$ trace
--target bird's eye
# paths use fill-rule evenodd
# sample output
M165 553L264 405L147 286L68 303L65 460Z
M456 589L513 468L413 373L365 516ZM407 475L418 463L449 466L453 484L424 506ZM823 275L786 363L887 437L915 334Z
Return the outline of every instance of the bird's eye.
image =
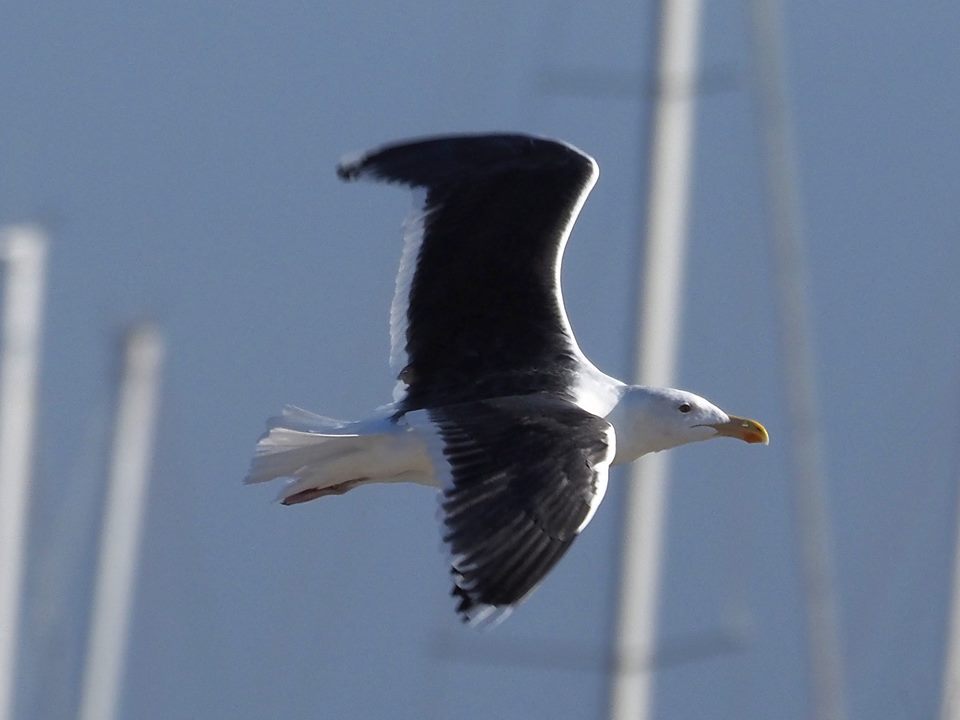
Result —
M685 402L680 405L679 404L678 410L682 413L686 413L690 412L692 408L690 404L686 402Z

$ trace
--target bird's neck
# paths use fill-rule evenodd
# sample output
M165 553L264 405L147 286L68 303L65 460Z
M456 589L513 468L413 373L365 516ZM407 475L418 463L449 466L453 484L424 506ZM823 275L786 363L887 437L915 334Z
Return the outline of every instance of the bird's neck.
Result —
M628 463L646 454L672 448L679 444L676 438L665 432L661 424L657 422L652 410L652 393L646 386L624 386L621 398L605 418L614 428L616 439L616 453L612 464L621 464Z

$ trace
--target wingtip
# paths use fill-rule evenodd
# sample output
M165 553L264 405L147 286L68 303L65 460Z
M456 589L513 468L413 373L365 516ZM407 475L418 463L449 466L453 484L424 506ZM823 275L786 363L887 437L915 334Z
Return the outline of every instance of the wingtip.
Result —
M455 599L457 604L455 610L460 621L470 627L485 630L494 628L504 621L513 611L513 605L490 605L476 599L472 596L468 590L461 585L462 579L457 580L458 574L453 570L454 580L450 595Z
M341 180L348 181L354 180L360 177L367 154L362 152L358 152L345 155L341 158L336 167L336 173Z

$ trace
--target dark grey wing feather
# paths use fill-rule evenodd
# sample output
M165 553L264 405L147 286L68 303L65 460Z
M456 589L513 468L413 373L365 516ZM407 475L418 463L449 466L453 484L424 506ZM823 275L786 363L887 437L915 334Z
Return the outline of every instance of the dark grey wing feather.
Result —
M596 509L605 491L608 465L614 454L612 429L607 422L562 399L540 395L491 399L428 410L428 414L442 441L444 458L450 469L441 503L444 538L452 553L453 593L460 600L457 609L465 619L473 619L486 608L506 609L520 602L562 557Z
M545 391L561 394L568 390L580 355L563 309L558 286L558 269L563 247L575 218L598 173L594 160L562 142L520 135L501 134L441 137L391 145L342 164L337 171L345 179L368 177L426 190L422 234L404 306L405 336L395 340L407 357L401 378L408 386L400 408L408 410L479 399Z

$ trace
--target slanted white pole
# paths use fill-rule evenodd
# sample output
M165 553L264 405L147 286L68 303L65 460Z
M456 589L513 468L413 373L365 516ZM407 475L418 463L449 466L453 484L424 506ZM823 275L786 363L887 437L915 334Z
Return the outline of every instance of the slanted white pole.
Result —
M34 442L37 385L47 242L43 233L34 226L14 226L0 232L0 259L3 265L3 335L0 341L0 496L0 720L11 720L14 712L18 646L20 635L20 611Z
M662 0L660 7L655 109L653 115L647 203L646 250L637 316L640 326L634 358L634 380L641 384L663 386L673 385L681 318L684 264L694 128L694 109L697 75L700 0ZM616 659L611 688L611 719L616 720L646 720L652 715L652 658L655 650L660 578L660 562L666 498L667 455L654 453L631 465L627 494L620 595L615 640Z
M164 346L159 332L150 325L140 325L129 333L124 346L124 360L115 425L96 580L79 716L80 720L112 720L116 717L122 688L124 659L127 643L130 613L136 578L136 570L152 450Z
M946 645L942 682L942 693L940 713L940 720L960 720L960 507L958 507L954 557L952 598L950 614L948 621Z
M808 283L805 264L796 163L785 77L782 43L783 26L779 0L750 0L754 47L753 60L760 134L762 145L773 260L777 284L781 350L787 396L789 468L801 560L801 579L806 610L811 705L809 716L815 720L842 720L845 716L844 683L829 520L827 511L826 486L810 327L806 294Z

